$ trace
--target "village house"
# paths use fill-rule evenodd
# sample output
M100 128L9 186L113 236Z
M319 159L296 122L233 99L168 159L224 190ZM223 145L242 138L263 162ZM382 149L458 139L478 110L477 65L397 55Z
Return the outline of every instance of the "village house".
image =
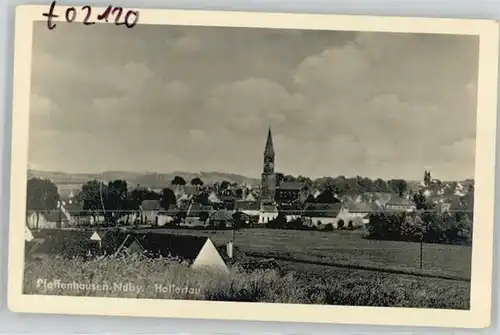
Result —
M221 205L222 207L224 203L223 202L217 195L215 191L213 189L208 196L208 200L212 205L215 208L221 208Z
M258 224L261 225L266 225L277 217L279 213L277 207L275 206L277 205L272 202L263 202L260 204L259 217Z
M242 201L237 201L235 204L235 210L243 213L249 216L250 217L259 217L260 211L260 206L258 202L252 201L240 200Z
M348 202L343 205L343 207L349 214L349 215L352 219L356 218L356 217L361 219L364 224L367 224L369 221L369 215L373 213L375 210L373 207L368 204L364 202Z
M181 212L179 208L173 207L172 207L167 210L161 210L158 212L157 219L157 224L160 228L166 225L172 224L178 221L179 221Z
M289 203L294 202L300 199L304 199L308 194L304 183L296 182L284 182L275 190L275 199L277 203Z
M301 219L303 214L303 210L302 209L294 208L289 208L285 209L280 209L280 212L285 216L286 222L290 222L299 219Z
M229 211L224 209L219 209L221 210L214 211L210 214L209 218L209 222L210 226L216 227L219 228L229 228L234 227L234 220L232 214L233 213Z
M142 223L146 224L149 223L156 223L158 213L162 208L159 201L157 200L143 200L140 206L141 216Z
M366 192L364 196L369 204L374 204L378 209L382 209L390 200L392 196L392 194L388 192Z
M332 204L324 203L319 204L317 203L307 203L304 209L303 216L306 220L305 219L305 224L310 227L318 227L316 226L331 224L333 228L338 228L339 215L342 209L342 203L336 203Z
M191 203L188 207L185 220L179 225L186 227L200 227L208 225L208 220L213 210L212 206L204 206L198 203Z
M250 202L257 202L255 195L250 191L248 193L244 193L243 197L243 201Z
M31 242L34 238L34 237L30 229L26 226L25 225L24 233L25 241L27 242Z
M69 222L66 217L62 210L58 208L58 209L49 210L43 211L32 211L27 214L26 224L28 228L32 229L55 228L65 228L69 227Z
M393 196L385 205L385 209L389 211L394 211L411 212L416 210L416 205L409 199L403 197L397 196Z

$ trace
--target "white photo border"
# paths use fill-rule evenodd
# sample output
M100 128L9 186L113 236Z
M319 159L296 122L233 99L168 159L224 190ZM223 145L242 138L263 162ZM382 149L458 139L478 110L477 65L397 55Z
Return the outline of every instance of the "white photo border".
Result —
M423 326L469 328L484 328L490 325L491 315L495 168L499 24L491 20L417 18L373 16L304 14L148 9L136 9L140 11L139 24L267 28L280 29L365 31L467 35L479 36L479 53L475 174L475 195L471 279L471 291L470 310L456 310L380 307L331 306L318 305L170 300L31 295L22 294L24 262L24 226L19 223L25 221L26 191L28 160L28 147L31 69L33 26L34 21L46 21L42 15L50 6L30 5L21 5L16 7L15 28L13 101L11 163L8 282L8 308L15 312L55 314L102 315L232 320L299 322L354 324ZM64 10L70 6L57 5L57 10L60 16L52 20L56 23L64 20ZM95 7L90 18L92 22L104 8ZM82 16L72 24L82 21ZM117 29L129 29L120 25Z

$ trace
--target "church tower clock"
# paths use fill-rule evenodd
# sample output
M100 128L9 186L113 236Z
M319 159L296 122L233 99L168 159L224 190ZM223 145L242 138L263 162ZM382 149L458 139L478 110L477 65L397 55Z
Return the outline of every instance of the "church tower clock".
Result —
M275 172L274 168L275 160L275 155L274 151L272 138L271 129L269 128L266 144L264 152L264 161L263 172L261 176L261 196L262 200L274 201L276 186Z

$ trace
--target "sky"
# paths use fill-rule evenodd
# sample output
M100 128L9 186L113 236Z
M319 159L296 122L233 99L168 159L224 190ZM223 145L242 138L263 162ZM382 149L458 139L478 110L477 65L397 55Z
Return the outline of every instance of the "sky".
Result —
M272 130L278 172L313 177L342 175L421 180L425 169L430 169L434 177L444 180L465 179L474 175L478 52L478 39L474 36L328 31L307 31L271 29L138 25L131 29L105 24L91 26L58 23L54 30L48 30L44 21L34 26L30 112L29 168L51 171L93 173L111 170L144 172L201 171L231 172L257 178L262 172L264 147L269 126Z

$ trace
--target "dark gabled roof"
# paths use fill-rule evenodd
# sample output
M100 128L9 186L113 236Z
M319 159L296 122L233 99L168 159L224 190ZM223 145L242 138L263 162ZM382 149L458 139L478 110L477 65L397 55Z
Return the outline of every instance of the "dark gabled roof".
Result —
M303 214L303 210L301 209L291 208L287 208L285 209L280 209L279 211L285 215L301 215Z
M210 220L219 221L232 221L233 219L232 214L228 211L223 209L213 212L210 216Z
M145 234L137 234L135 237L144 250L147 256L154 257L166 257L170 256L179 258L190 263L191 263L195 260L205 243L207 242L208 238L206 237L187 235L176 235L153 233L147 233Z
M93 254L98 253L98 246L97 242L90 240L92 233L91 231L58 229L42 229L34 234L38 243L33 245L29 251L31 256L44 255L59 255L66 258L81 257L86 257L90 251Z
M296 182L290 182L286 181L288 182L283 182L279 187L280 190L300 190L304 187L304 183Z
M276 206L276 205L273 204L261 203L260 207L260 211L263 212L277 212L278 210Z
M304 215L311 217L337 217L342 208L342 203L335 203L331 204L327 203L306 203L304 210Z
M259 211L260 207L258 202L252 201L237 201L235 204L235 210L245 211L249 211L251 210L255 211Z
M220 197L221 201L226 202L236 202L234 201L239 200L237 199L239 198L234 195L223 195Z
M151 210L160 210L161 208L160 202L157 200L144 200L143 202L142 200L141 206L140 204L142 210L146 211Z
M67 219L63 212L59 209L53 209L55 210L51 210L42 212L43 216L45 217L48 222L63 222L67 221Z
M365 193L365 197L366 197L371 201L375 201L379 200L381 202L385 202L389 201L392 195L391 193L387 192L367 192L369 193Z
M181 210L179 208L173 207L171 207L167 210L162 210L158 212L158 215L175 216L179 214L180 214Z
M213 211L213 208L210 206L204 206L198 203L192 203L188 209L187 216L192 217L197 217L202 213L209 213Z
M391 205L402 206L412 206L413 204L410 200L399 196L394 196L385 204L391 206Z
M248 258L244 252L238 247L233 245L233 257L231 258L230 259L227 253L227 245L216 245L216 248L223 260L226 264L237 263L247 260Z
M373 212L373 208L369 205L365 203L361 202L362 203L353 202L349 202L345 204L345 206L348 211L352 213L368 213Z

